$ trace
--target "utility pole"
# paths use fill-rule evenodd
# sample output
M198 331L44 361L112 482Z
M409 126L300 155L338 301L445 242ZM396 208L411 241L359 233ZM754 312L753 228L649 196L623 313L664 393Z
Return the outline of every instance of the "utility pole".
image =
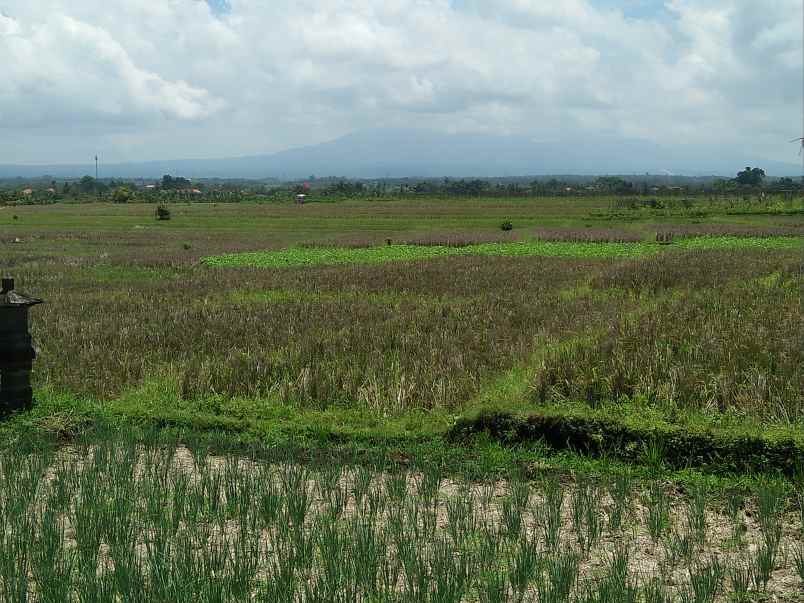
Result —
M100 191L98 179L99 175L98 164L98 157L99 156L95 155L95 186L97 195L100 200Z

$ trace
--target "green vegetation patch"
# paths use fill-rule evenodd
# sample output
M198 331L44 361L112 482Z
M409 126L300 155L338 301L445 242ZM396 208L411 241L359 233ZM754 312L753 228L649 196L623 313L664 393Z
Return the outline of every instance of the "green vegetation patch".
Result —
M484 256L530 256L591 258L596 257L633 257L657 252L666 248L698 250L707 249L789 249L802 247L803 240L789 237L744 237L724 236L720 237L702 237L680 241L671 246L663 246L657 243L637 242L624 243L616 242L523 241L500 243L484 243L462 247L402 245L360 248L314 247L295 247L274 251L238 253L204 257L202 261L209 266L279 268L321 265L372 264L400 261L425 260L451 256L467 255Z
M792 433L774 435L756 435L716 429L698 430L656 422L641 424L637 421L618 420L593 412L572 414L563 409L546 410L520 414L501 411L482 412L459 419L449 433L447 438L454 442L465 442L481 434L508 445L539 441L556 450L571 450L599 456L606 456L630 463L666 466L675 469L694 467L729 473L751 473L777 471L788 476L799 475L804 467L804 441Z
M625 257L642 253L657 246L649 244L551 242L515 242L511 243L487 243L463 247L402 245L351 249L347 248L290 248L278 251L252 252L207 257L202 260L208 265L227 267L247 266L269 268L349 264L372 264L399 261L425 260L460 255L501 256L603 257Z

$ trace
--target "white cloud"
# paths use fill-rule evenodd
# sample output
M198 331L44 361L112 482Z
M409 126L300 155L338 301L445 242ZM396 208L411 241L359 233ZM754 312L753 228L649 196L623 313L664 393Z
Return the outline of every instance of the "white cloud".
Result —
M543 138L600 133L693 143L719 140L756 145L757 153L783 159L784 143L800 129L802 52L800 0L758 3L747 0L674 0L640 20L587 0L461 0L231 0L229 11L213 10L200 0L122 0L111 4L102 0L0 0L0 136L25 139L13 148L0 148L0 161L69 161L79 138L87 149L103 147L109 159L144 159L160 156L217 156L267 151L324 140L355 129L377 126L430 127L453 131L519 132Z

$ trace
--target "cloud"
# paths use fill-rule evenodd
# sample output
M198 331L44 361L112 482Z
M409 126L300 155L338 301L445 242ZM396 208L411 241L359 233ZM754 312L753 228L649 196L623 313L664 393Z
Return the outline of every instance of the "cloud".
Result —
M635 0L624 4L603 0L567 0L549 3L538 0L190 0L123 0L111 4L102 0L0 0L0 55L4 60L4 75L0 80L0 135L26 138L12 150L0 149L0 161L67 161L79 138L87 149L101 147L114 159L146 159L158 156L213 156L254 153L321 141L356 129L385 126L527 134L542 139L599 134L694 143L721 140L734 145L755 145L756 153L782 159L788 150L783 143L801 128L802 8L799 0L758 3L745 0Z
M209 116L221 108L224 102L208 93L204 88L191 85L181 79L170 80L135 63L123 45L105 28L62 14L53 14L24 33L18 23L12 19L4 27L5 33L0 40L0 51L7 60L0 86L0 124L15 127L58 127L66 123L90 122L111 127L151 120L155 117L180 120L199 120Z

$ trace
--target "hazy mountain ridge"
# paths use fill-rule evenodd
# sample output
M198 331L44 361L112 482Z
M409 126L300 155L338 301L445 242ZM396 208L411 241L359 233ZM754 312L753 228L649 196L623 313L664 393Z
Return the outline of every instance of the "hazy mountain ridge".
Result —
M801 166L754 157L748 152L726 148L679 145L662 145L640 140L586 137L558 142L540 142L521 136L502 136L478 134L445 134L428 131L404 129L377 129L353 133L329 142L282 151L275 154L215 159L193 159L101 164L100 177L135 178L157 178L166 173L193 178L305 178L311 175L362 178L403 177L480 177L558 174L619 174L670 173L682 175L709 175L734 176L738 170L747 165L762 167L769 176L797 176L801 174ZM0 165L0 177L33 177L48 175L58 178L78 177L94 173L94 163L69 165Z

